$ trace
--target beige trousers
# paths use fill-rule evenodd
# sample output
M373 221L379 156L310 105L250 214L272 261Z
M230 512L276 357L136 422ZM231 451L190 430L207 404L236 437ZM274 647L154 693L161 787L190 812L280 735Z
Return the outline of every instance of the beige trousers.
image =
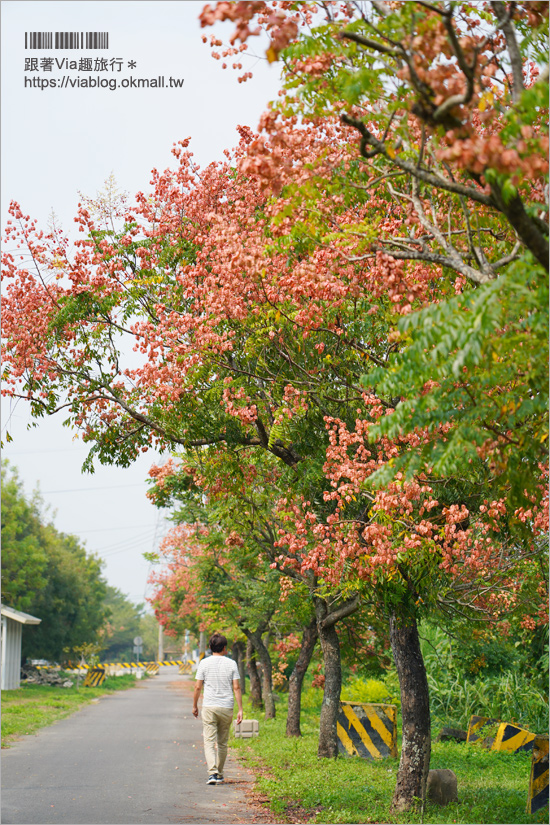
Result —
M202 707L203 732L204 748L207 770L209 776L216 773L222 774L227 754L230 729L234 709L219 707Z

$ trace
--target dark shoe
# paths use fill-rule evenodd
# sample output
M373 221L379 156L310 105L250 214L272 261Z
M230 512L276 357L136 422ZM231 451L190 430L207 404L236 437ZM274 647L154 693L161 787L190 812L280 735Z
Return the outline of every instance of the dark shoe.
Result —
M218 780L217 778L217 774L213 774L208 777L206 784L211 785L213 785L217 784Z
M216 784L220 784L224 783L224 778L223 774L218 774L220 773L216 774Z

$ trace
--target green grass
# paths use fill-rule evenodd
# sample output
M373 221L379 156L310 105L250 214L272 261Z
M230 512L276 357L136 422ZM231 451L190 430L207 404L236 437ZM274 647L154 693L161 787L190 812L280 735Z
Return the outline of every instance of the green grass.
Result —
M449 768L457 774L459 802L443 808L426 802L425 810L396 815L389 814L398 766L398 759L371 761L355 757L330 760L317 758L318 708L320 701L313 698L314 690L306 693L305 707L302 717L302 739L285 738L286 712L286 697L277 703L277 720L265 720L245 702L245 718L257 718L260 722L260 736L256 739L232 740L231 745L257 776L256 792L269 799L269 806L279 822L350 823L546 823L548 813L547 808L532 816L525 813L529 782L531 755L526 753L510 754L485 751L473 745L451 742L433 743L430 768ZM434 726L434 737L439 728Z
M81 707L102 696L119 690L133 687L136 683L135 674L125 674L118 677L107 677L101 687L78 687L76 683L71 689L47 685L23 684L18 690L2 691L2 748L9 747L12 742L24 735L32 734L41 728L70 715ZM75 679L71 674L67 674L68 678Z

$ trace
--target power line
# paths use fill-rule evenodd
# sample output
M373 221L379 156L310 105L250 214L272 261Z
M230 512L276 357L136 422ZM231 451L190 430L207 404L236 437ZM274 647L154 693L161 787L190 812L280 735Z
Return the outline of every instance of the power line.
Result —
M155 550L157 542L157 537L160 524L163 518L161 515L160 511L157 511L157 519L155 527L155 531L153 539L152 546L153 551ZM147 592L150 585L149 579L153 566L152 562L150 560L147 574L144 586L143 598L147 603Z
M12 399L10 399L10 408L8 417L7 421L2 428L2 433L7 432L7 429L10 424L12 417L20 417L14 415L16 409L21 399L16 399L14 404Z
M97 487L73 488L62 490L44 490L46 491L39 490L40 494L68 493L84 491L100 491L105 490L120 489L132 487L142 487L146 483L144 482L138 484L120 485Z
M132 552L140 547L140 545L149 545L149 539L145 539L139 542L138 542L131 546L126 547L122 547L122 548L102 555L102 558L107 559L113 556L121 553Z
M152 531L156 526L150 523L140 524L139 525L133 524L117 527L94 528L88 529L78 529L78 533L89 532L109 532L117 530L130 529L138 529L146 527L150 528Z
M25 450L11 450L8 445L3 449L11 455L32 454L47 453L73 452L86 450L89 448L80 446L78 447L65 448L49 449L43 449L37 450L33 449Z
M154 537L154 532L152 528L140 536L133 537L124 539L101 548L93 552L101 552L112 549L122 547L126 545L138 545L150 540L150 539Z

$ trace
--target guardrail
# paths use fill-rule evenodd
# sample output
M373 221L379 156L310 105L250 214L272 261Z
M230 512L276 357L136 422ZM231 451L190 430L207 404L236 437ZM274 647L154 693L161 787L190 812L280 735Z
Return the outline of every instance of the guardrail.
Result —
M37 669L52 670L70 670L89 669L93 667L97 667L142 668L147 669L148 666L180 666L187 663L180 660L167 660L163 661L151 661L129 662L103 662L96 665L92 665L77 663L70 661L66 662L61 666L43 665L36 666Z

